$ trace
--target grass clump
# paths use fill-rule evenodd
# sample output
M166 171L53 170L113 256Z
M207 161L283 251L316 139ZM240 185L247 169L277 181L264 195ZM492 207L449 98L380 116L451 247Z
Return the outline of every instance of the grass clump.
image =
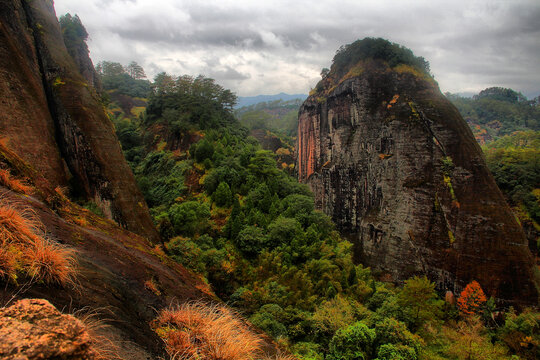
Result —
M28 277L31 282L35 281L53 284L67 285L72 283L75 275L75 260L73 251L45 237L45 230L44 226L31 208L8 203L6 199L0 198L0 279L15 281L21 276Z
M264 355L263 348L264 343L261 337L253 331L239 315L230 309L222 305L211 305L200 302L192 302L162 310L155 322L155 331L166 341L166 349L172 359L191 360L189 359L230 360L271 359ZM285 355L277 355L276 359L293 359Z

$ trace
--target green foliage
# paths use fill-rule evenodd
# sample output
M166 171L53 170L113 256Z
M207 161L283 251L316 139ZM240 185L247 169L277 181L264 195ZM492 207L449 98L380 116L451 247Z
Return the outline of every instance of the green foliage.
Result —
M101 77L103 89L111 92L118 96L118 94L132 97L147 98L151 92L151 85L150 81L142 79L145 77L143 68L135 62L132 62L126 67L117 62L103 61L96 65L96 71Z
M417 352L412 348L408 346L400 344L385 344L381 346L380 345L376 360L417 360L418 356Z
M218 186L216 190L213 194L213 198L217 206L223 207L227 207L231 205L232 201L232 193L229 186L226 182L221 182Z
M281 321L285 315L284 311L279 305L273 304L268 304L261 307L250 319L251 323L260 329L264 331L275 339L287 336L287 329Z
M494 176L498 186L506 195L512 206L523 206L530 217L536 222L540 222L540 198L534 191L539 188L540 180L540 131L527 131L525 132L517 132L511 135L506 136L485 146L484 151L486 158L487 165Z
M420 338L410 332L405 324L393 318L387 318L375 325L376 339L375 343L379 345L390 344L401 344L414 349L417 355L422 345Z
M170 126L176 126L177 128L194 127L201 129L217 128L233 124L236 122L232 114L232 109L237 99L235 94L216 83L213 79L200 76L194 78L187 75L176 77L163 73L159 73L154 80L153 93L150 97L146 113L146 124L149 125L158 122L164 122ZM167 110L173 110L176 115L167 117L165 115Z
M266 248L267 240L261 228L254 226L246 226L237 235L235 243L239 250L245 254L250 257L254 256Z
M204 233L209 228L210 210L208 204L195 201L188 201L177 204L173 204L170 209L169 212L172 224L177 234L183 234L181 235L191 236Z
M328 359L333 360L366 360L371 358L370 356L376 335L375 331L362 322L357 322L353 324L338 330L330 342Z
M446 95L449 99L458 109L461 114L471 127L481 144L485 141L488 142L502 136L511 134L516 131L540 130L540 105L535 101L528 100L520 93L518 93L511 89L499 88L489 88L482 91L477 95L469 98L447 93Z
M75 59L80 57L80 53L81 49L84 51L88 52L86 41L88 37L88 34L80 19L78 15L72 16L68 13L60 17L59 22L61 28L64 41L69 54Z
M302 99L296 99L287 101L279 100L271 102L264 102L238 109L234 112L241 124L251 130L256 129L263 129L272 131L289 136L296 136L298 124L298 111L302 103ZM285 142L292 144L292 139L285 138Z
M411 50L404 47L381 38L365 38L343 46L337 51L333 59L331 71L337 71L337 69L344 74L354 65L362 60L369 59L379 59L388 62L390 67L394 67L400 64L409 65L427 74L430 72L429 63L422 57L416 57Z
M422 325L429 321L434 321L442 317L441 309L442 311L443 301L439 299L435 290L435 285L428 280L425 276L421 277L414 277L405 281L403 288L399 292L397 296L397 301L403 312L407 321L410 325L411 329L415 330L419 329Z

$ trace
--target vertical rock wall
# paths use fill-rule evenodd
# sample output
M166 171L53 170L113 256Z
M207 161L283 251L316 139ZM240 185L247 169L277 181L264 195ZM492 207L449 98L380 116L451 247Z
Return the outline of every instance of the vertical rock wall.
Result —
M49 0L17 0L12 2L2 1L0 11L2 19L0 31L0 48L3 53L0 73L2 88L6 93L1 95L8 100L1 105L5 110L0 127L2 135L9 138L9 146L32 166L44 173L50 182L48 191L59 185L65 185L71 177L70 182L83 196L96 202L106 216L130 230L140 234L153 241L159 240L142 195L136 185L134 177L122 153L112 122L108 118L95 90L80 73L77 65L66 49L54 9L53 2ZM88 57L84 63L92 63Z
M395 280L403 280L415 274L427 274L441 291L450 290L457 294L472 279L479 281L489 295L502 299L536 303L539 294L534 284L533 259L521 230L487 168L481 150L467 125L458 112L441 93L433 80L407 68L395 71L379 60L365 63L362 75L347 79L325 93L310 96L301 107L299 117L297 170L300 181L309 184L315 195L316 206L332 217L342 234L355 244L355 261L365 263L391 275Z

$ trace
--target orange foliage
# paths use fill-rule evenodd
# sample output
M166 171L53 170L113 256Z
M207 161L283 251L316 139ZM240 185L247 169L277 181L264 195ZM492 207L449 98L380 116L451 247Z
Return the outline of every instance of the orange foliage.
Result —
M265 358L262 350L264 343L260 336L253 332L246 323L236 313L222 305L210 305L199 302L191 302L172 308L162 310L155 322L156 331L166 342L166 349L170 356L175 359L240 360L258 359ZM282 355L279 359L286 359Z
M13 178L9 171L5 169L0 169L0 184L16 192L27 194L29 194L32 192L32 188L24 183L20 180Z
M475 314L479 311L481 307L487 300L486 296L483 291L479 283L473 280L472 282L468 284L462 292L461 291L460 297L457 302L459 308L462 314L469 315Z
M0 198L0 278L16 280L18 275L23 274L36 281L42 281L48 283L58 283L64 285L72 283L75 271L74 266L75 262L73 252L57 243L45 238L45 229L32 209L7 203L6 199Z

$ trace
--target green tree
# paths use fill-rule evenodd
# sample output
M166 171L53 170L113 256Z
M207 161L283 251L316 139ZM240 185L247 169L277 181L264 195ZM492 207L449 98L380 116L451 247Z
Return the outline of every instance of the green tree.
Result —
M231 205L232 201L232 196L233 196L229 186L226 182L221 182L218 186L216 190L213 195L213 198L217 206L224 207L228 207Z
M404 285L397 296L398 303L402 308L406 317L411 325L412 329L415 330L422 326L426 322L439 319L441 315L442 307L444 302L439 299L435 289L435 285L428 280L426 276L420 277L416 277L406 280Z
M369 360L372 352L373 344L376 336L375 331L362 322L356 322L355 324L339 329L330 341L329 352L327 358L331 360Z

